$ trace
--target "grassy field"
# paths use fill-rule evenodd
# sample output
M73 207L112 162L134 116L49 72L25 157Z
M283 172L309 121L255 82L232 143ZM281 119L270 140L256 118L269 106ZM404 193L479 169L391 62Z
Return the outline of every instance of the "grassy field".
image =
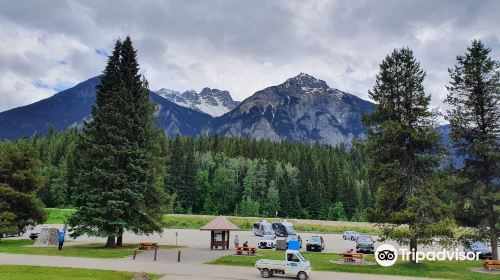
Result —
M360 273L407 276L435 278L450 279L463 279L478 280L499 279L499 275L491 275L469 271L471 267L482 267L482 261L428 261L413 265L407 262L400 261L391 267L384 267L377 265L368 265L364 266L349 264L338 264L330 263L331 260L341 260L339 254L331 253L311 253L303 252L304 257L310 261L313 270L322 271L331 271ZM260 256L224 256L210 263L215 264L245 266L254 266L256 261L263 258L280 260L284 258L284 252L279 252L272 250L260 250L256 253ZM374 255L368 255L366 260L374 262Z
M63 224L65 220L69 215L75 211L74 209L68 209L50 208L46 208L46 209L48 216L47 221L44 223L49 224Z
M354 230L364 234L378 234L378 229L370 223L345 222L341 221L322 221L310 220L290 219L288 220L294 224L295 229L299 232L335 233L341 233L347 230ZM171 228L189 228L198 229L213 219L216 216L202 215L184 215L172 214L163 216L163 221L166 227ZM228 216L229 220L243 230L251 230L254 222L264 219L257 217L242 217ZM280 220L281 219L270 218L266 218L267 221L271 222Z
M120 258L130 256L132 255L137 245L135 244L125 244L124 247L113 249L105 249L103 243L99 244L71 245L71 242L65 242L65 245L62 251L59 251L57 247L33 247L34 241L30 240L0 240L0 253L24 254L37 255L62 256L80 257L101 258ZM160 245L160 249L172 249L178 247L166 245Z
M358 222L332 221L300 220L301 219L289 219L289 221L293 222L296 230L300 232L334 233L341 233L348 230L353 230L363 234L371 234L375 235L379 233L378 229L373 224ZM163 216L163 221L166 228L191 229L198 229L212 220L216 216L204 215L190 215L172 214ZM67 216L76 210L70 209L47 208L48 218L45 224L62 224ZM263 219L258 217L241 217L229 216L228 219L233 223L242 229L246 230L250 230L254 222ZM268 222L277 221L280 219L267 218Z
M129 280L133 277L133 273L129 272L124 272L88 269L68 268L47 267L33 266L2 265L0 266L0 280L23 280L27 279L34 280L64 280L68 279L83 280ZM162 276L154 274L149 274L149 279L158 279Z

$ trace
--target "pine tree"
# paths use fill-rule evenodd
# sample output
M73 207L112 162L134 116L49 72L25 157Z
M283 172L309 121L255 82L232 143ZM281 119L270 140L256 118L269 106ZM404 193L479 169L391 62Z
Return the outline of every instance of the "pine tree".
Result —
M212 188L209 181L209 176L208 171L204 170L198 170L196 174L195 185L195 200L193 210L193 212L198 213L203 210L203 205L205 201L206 198L211 196L213 192Z
M498 206L500 202L500 167L499 162L500 154L500 63L489 56L491 49L485 47L481 41L474 40L465 55L458 55L455 67L449 70L451 81L448 87L449 93L445 102L451 105L447 118L451 126L450 138L458 155L465 158L463 166L459 170L459 176L466 180L458 189L460 203L458 208L460 220L469 226L475 226L489 236L494 260L498 258L498 241L500 230L500 210Z
M186 203L186 202L190 197L191 194L186 192L185 183L184 181L185 177L185 160L183 146L181 141L181 137L177 135L172 143L171 143L169 164L168 168L169 172L168 180L169 181L165 182L166 188L166 192L172 194L176 193L178 202L183 209Z
M329 208L328 218L329 220L338 221L343 221L347 220L347 216L344 209L342 202L336 202L334 205Z
M164 211L162 200L164 196L158 184L158 176L162 176L154 165L156 159L153 154L158 148L158 131L153 124L154 106L149 103L149 92L147 84L138 73L139 69L136 53L128 36L123 43L118 41L105 69L100 84L96 90L96 102L92 110L92 121L85 124L82 136L78 142L78 149L82 154L76 202L77 211L68 219L73 231L70 236L75 237L85 234L109 238L105 247L115 247L115 237L120 237L125 229L138 233L161 232L161 216Z
M337 189L339 193L337 196L339 200L342 204L345 210L346 214L348 218L352 218L356 210L356 208L359 203L357 199L355 186L348 170L346 169L340 173L339 186Z
M237 209L237 213L239 216L252 217L256 217L260 215L260 205L258 201L254 201L250 196L243 196L242 200Z
M279 211L280 209L280 203L278 190L274 181L271 181L269 185L270 185L266 194L265 199L263 203L263 215L267 217L275 217Z
M219 167L215 172L212 184L214 189L214 193L213 200L215 201L218 208L218 212L222 214L228 214L232 213L232 209L234 209L237 195L236 192L235 175L233 171L228 169L224 167Z
M183 176L183 183L184 183L182 192L184 195L184 199L185 199L183 207L189 212L195 207L195 203L196 197L195 198L196 190L195 184L196 176L196 168L194 156L194 150L193 143L192 139L188 139L190 140L186 142L184 150L186 154Z
M323 186L319 183L315 185L310 181L309 181L307 185L308 192L307 190L307 192L312 194L309 199L309 204L308 211L311 219L319 219L323 209L323 203L324 195Z
M203 205L203 209L202 213L208 215L217 215L218 213L218 209L210 195L205 198L205 200Z
M0 233L18 233L26 228L26 226L42 223L47 217L45 211L41 202L34 196L37 186L40 182L40 178L37 173L39 162L36 157L36 153L32 146L25 140L21 140L15 144L10 142L0 143Z
M382 62L373 90L369 92L370 97L378 104L375 111L363 119L367 129L367 144L374 163L371 172L379 188L374 214L376 221L392 224L382 227L382 239L395 239L399 244L409 245L412 250L417 250L417 244L431 244L434 238L452 235L450 224L451 211L440 198L437 189L439 185L435 183L437 169L443 150L440 144L440 136L436 130L435 115L429 110L430 96L425 94L423 84L425 74L409 48L397 49ZM394 224L403 226L394 228Z

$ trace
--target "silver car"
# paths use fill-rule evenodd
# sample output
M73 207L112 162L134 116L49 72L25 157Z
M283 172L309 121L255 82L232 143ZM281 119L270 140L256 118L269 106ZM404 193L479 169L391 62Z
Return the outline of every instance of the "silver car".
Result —
M277 238L276 235L272 234L274 235L265 235L262 237L258 243L258 248L261 249L267 249L267 248L271 249L275 247L276 247Z
M350 240L354 241L361 235L355 231L345 231L343 234L343 239L346 240Z

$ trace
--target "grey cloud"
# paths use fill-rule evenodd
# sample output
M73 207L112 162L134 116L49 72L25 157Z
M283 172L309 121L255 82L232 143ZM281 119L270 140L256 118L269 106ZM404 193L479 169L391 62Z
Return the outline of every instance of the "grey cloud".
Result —
M493 49L493 54L498 60L500 52L500 18L497 14L500 9L500 1L446 0L441 1L423 0L294 1L223 1L163 1L159 0L141 1L132 0L112 1L55 1L0 1L0 22L8 22L22 30L43 32L42 40L54 40L53 35L59 35L85 46L89 51L68 49L66 56L52 60L44 59L46 53L35 50L21 53L0 51L0 69L14 73L20 81L52 79L54 75L62 75L61 80L75 82L100 73L105 63L105 58L98 57L94 49L111 49L116 39L130 34L139 52L139 61L152 89L163 87L182 90L207 86L228 89L238 99L242 99L264 86L269 86L285 80L290 75L305 71L326 80L330 85L366 98L366 91L371 88L380 62L392 49L407 46L413 49L427 72L426 89L433 94L433 106L443 106L444 86L447 82L447 68L453 66L456 54L462 54L473 38L480 38ZM47 76L43 71L61 59L67 62L61 69ZM0 94L7 96L14 93L0 86Z

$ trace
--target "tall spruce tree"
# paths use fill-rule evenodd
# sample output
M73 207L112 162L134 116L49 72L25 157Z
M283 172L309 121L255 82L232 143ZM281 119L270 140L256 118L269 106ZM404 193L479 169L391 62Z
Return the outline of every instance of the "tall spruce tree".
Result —
M184 189L183 191L186 195L186 199L184 202L184 208L188 213L192 213L193 208L195 207L196 197L196 167L196 163L194 157L194 149L193 140L189 139L185 144L185 148L184 149L186 153L185 163L183 175Z
M24 230L26 226L33 225L43 222L47 217L41 201L36 198L34 194L40 182L40 177L37 171L40 163L36 157L36 152L27 140L21 140L16 143L6 142L0 144L0 239L4 233L18 233Z
M168 167L168 172L169 176L168 181L165 182L165 188L167 192L172 194L175 193L177 198L176 205L176 209L182 208L182 211L184 211L186 203L191 197L192 193L186 191L185 184L185 165L186 165L183 147L181 138L178 134L173 141L170 146L170 157Z
M162 175L155 165L157 160L153 154L158 148L158 131L153 124L154 106L149 103L149 91L146 83L138 73L139 69L136 52L129 37L122 42L118 41L101 78L101 83L96 89L96 102L92 109L92 121L86 123L77 147L81 154L80 170L77 182L76 204L77 210L68 220L72 229L71 237L75 237L86 234L108 238L106 248L115 247L115 237L120 237L125 229L138 233L161 232L161 216L164 211L162 200L163 193L158 184L158 177Z
M371 172L379 189L376 199L375 209L372 218L377 222L389 223L382 227L382 239L392 239L403 245L409 245L411 249L417 251L417 244L429 244L433 242L434 237L446 237L452 235L450 218L452 210L440 199L439 184L436 183L437 170L443 150L440 144L441 137L435 130L436 124L434 115L429 109L430 95L425 95L423 83L425 74L409 48L395 49L392 54L386 57L380 66L380 71L376 78L376 83L369 95L378 104L375 111L363 119L367 129L367 146L373 158L373 165Z
M488 236L491 244L494 259L498 259L498 246L500 218L500 168L499 164L500 154L500 62L492 59L489 55L491 50L483 45L482 41L474 40L465 54L457 56L457 63L454 68L449 69L451 81L448 87L449 92L446 101L451 107L446 118L450 123L451 127L450 138L457 153L465 159L458 173L466 181L458 187L459 206L458 211L459 220L470 226L476 226L483 234Z

